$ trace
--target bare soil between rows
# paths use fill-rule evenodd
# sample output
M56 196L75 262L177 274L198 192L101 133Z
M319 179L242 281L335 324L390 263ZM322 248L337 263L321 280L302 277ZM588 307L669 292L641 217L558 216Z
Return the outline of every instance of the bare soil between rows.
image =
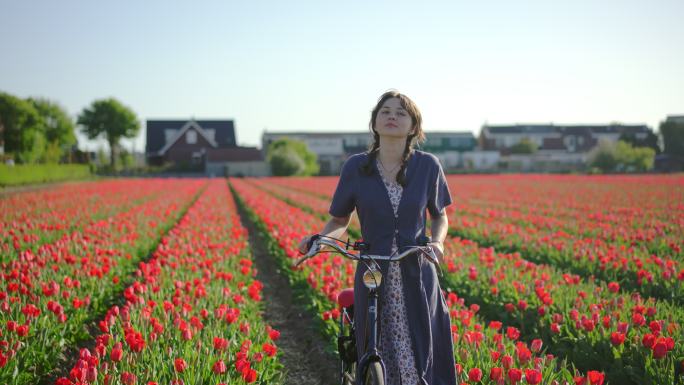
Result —
M254 262L257 269L257 278L264 284L263 291L265 310L263 317L266 322L281 333L277 345L281 353L280 359L286 370L284 384L310 385L319 384L337 384L339 375L337 358L325 350L326 341L315 327L313 316L300 305L295 303L293 293L287 278L278 271L277 265L267 249L265 241L256 227L248 218L243 207L238 207L243 226L248 230L251 249Z

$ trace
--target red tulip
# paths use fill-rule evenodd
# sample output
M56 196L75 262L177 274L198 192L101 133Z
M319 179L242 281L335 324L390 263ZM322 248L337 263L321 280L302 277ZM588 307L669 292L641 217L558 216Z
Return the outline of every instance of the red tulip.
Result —
M525 373L526 382L531 385L536 385L540 383L542 379L542 375L541 372L535 369L527 369L526 368Z
M22 325L18 327L17 327L16 331L18 335L18 336L23 337L27 336L29 332L29 326L27 325Z
M124 385L133 385L137 382L137 378L134 373L127 372L123 372L121 375L121 380Z
M224 374L226 371L227 370L225 362L223 360L219 360L215 362L212 369L215 374Z
M644 347L651 348L654 346L656 338L653 334L648 333L644 335L642 339L642 343Z
M90 366L92 367L88 367L86 377L87 382L90 383L95 382L97 378L97 372L98 374L97 367Z
M278 340L280 336L280 332L278 330L272 329L268 331L269 338L274 341L276 341Z
M476 382L480 382L482 378L482 372L480 368L472 368L468 373L468 375L469 381Z
M250 369L244 373L243 374L243 378L246 383L252 383L256 381L257 377L257 373L255 370L251 369Z
M518 361L522 364L526 363L531 359L532 355L531 351L530 351L524 343L518 343L516 347L516 353Z
M661 323L657 321L651 321L649 325L649 327L652 333L656 336L658 336L662 330Z
M541 350L543 343L541 339L533 339L531 343L531 350L536 353L537 353Z
M117 362L121 361L123 353L122 346L120 342L117 342L114 346L110 354L110 358L112 362Z
M511 368L508 372L508 377L510 381L514 384L518 382L522 379L522 371L519 369L515 368Z
M502 365L503 365L505 369L510 369L512 366L513 359L512 358L510 355L504 355L502 358Z
M660 359L664 358L667 354L668 351L667 346L665 342L659 339L654 345L652 349L653 349L653 357L656 359Z
M608 284L608 288L611 292L616 293L620 290L620 285L616 282L611 282Z
M507 337L512 340L517 340L520 336L520 332L517 328L513 327L507 327L506 332Z
M187 367L187 364L185 360L181 358L176 358L174 361L174 367L176 372L180 373L184 372Z
M499 367L493 367L490 372L490 379L493 381L497 381L503 378L503 369Z
M277 348L273 345L266 343L265 342L262 346L262 349L268 356L273 357L277 352Z
M645 319L643 315L638 313L634 313L632 317L632 323L636 326L641 326L645 324L646 323Z
M617 332L613 332L610 339L612 344L616 346L622 345L621 344L624 342L625 338L625 334L624 334Z
M602 385L604 381L604 375L602 372L594 371L588 371L587 374L587 378L589 379L589 383L592 385Z
M213 344L215 350L225 350L228 346L228 340L218 337L214 337Z

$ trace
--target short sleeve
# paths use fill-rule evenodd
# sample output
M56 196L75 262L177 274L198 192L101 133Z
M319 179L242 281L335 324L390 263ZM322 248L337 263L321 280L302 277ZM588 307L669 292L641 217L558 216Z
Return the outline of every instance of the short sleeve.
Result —
M349 159L344 163L331 204L329 211L329 214L336 217L345 217L351 214L355 207L355 175L352 164L351 159Z
M439 161L436 161L437 172L435 174L434 180L430 181L430 187L428 190L429 193L427 206L431 216L435 217L441 215L445 207L449 206L452 202L451 195L445 175Z

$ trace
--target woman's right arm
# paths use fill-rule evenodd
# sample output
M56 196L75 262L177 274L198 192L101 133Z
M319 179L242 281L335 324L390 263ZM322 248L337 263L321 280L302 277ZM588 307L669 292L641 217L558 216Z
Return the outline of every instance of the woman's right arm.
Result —
M325 236L336 238L341 238L347 228L350 221L351 214L345 217L339 217L331 216L330 220L326 223L323 229L319 234ZM298 247L299 251L303 254L308 253L308 243L312 236L310 235L303 238L300 243Z

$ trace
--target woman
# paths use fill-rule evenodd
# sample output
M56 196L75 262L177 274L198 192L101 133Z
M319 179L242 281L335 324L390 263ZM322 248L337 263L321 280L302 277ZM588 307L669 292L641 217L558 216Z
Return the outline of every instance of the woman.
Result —
M431 243L441 263L448 224L445 209L452 201L443 171L436 156L413 149L417 142L424 140L421 115L415 104L406 95L390 90L382 95L372 112L369 126L374 140L369 152L352 155L344 164L329 212L332 216L320 234L340 238L348 226L351 214L356 208L363 238L370 246L369 254L389 255L401 248L418 244L418 240L425 236L426 224L426 208L431 217ZM440 289L435 266L422 256L410 256L399 262L379 262L385 283L381 286L379 315L380 329L379 350L387 369L387 385L456 385L456 380L449 312ZM356 336L359 358L363 353L368 290L361 281L366 265L357 263L354 288ZM310 235L300 242L299 251L306 253Z

